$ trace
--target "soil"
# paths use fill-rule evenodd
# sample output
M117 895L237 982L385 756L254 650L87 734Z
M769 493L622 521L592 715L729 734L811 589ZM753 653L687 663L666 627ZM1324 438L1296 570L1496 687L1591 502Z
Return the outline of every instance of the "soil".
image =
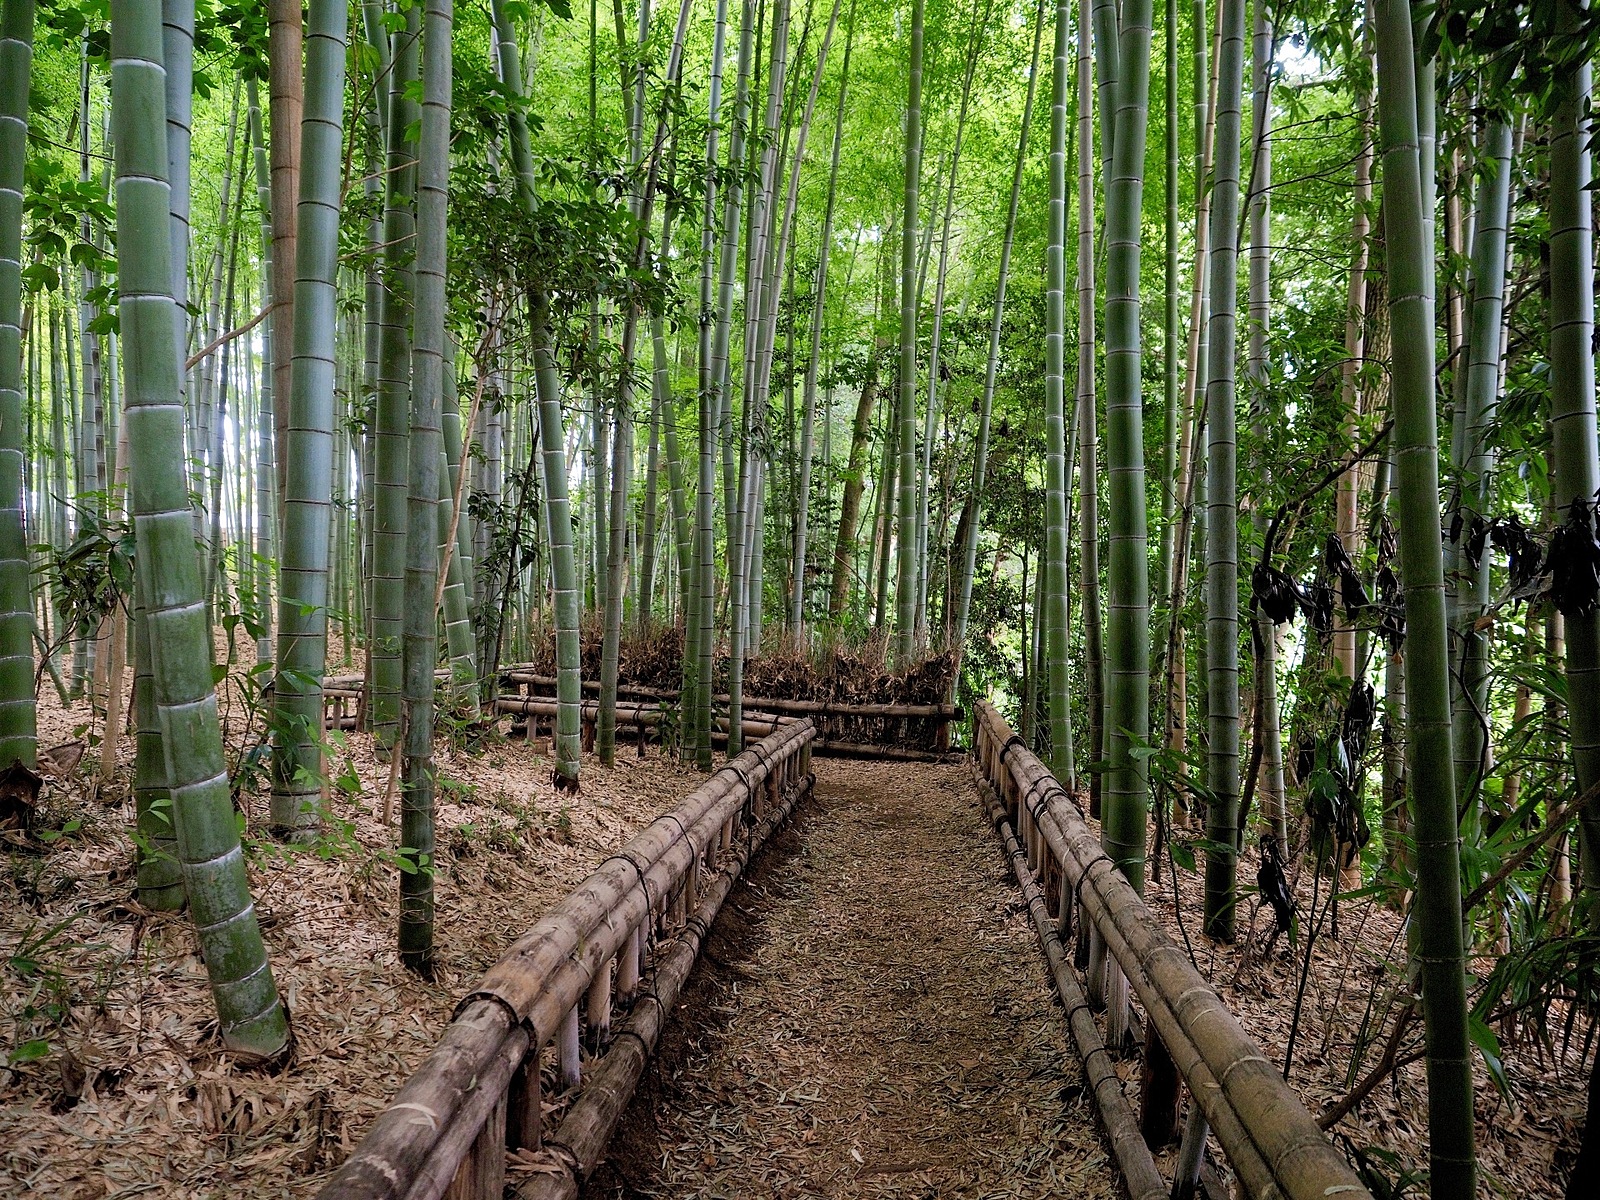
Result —
M965 766L906 766L816 759L817 791L790 831L770 848L749 887L733 895L680 1005L681 1011L587 1194L612 1200L651 1197L863 1198L1113 1196L1117 1185L1018 895L979 815L978 801Z
M185 914L154 914L138 904L133 885L132 800L126 789L132 747L123 744L119 779L96 788L93 753L67 779L46 781L35 826L50 838L10 832L0 839L0 1196L91 1200L113 1197L311 1197L435 1044L461 995L539 915L585 878L610 850L698 785L703 776L654 750L645 758L629 747L610 771L585 755L577 797L556 793L541 745L493 740L478 747L439 742L437 976L426 982L400 967L394 947L397 910L394 825L380 816L390 771L374 757L369 735L346 734L329 772L351 781L352 795L336 789L323 842L305 850L282 847L259 829L266 797L248 791L240 797L252 889L277 981L292 1014L296 1048L286 1068L272 1075L223 1053L193 930ZM41 745L70 738L91 720L85 703L63 711L48 683L40 699ZM242 727L236 685L223 709ZM248 749L235 733L232 754Z
M316 849L285 851L256 827L266 802L247 787L241 799L253 888L279 984L294 1014L296 1054L277 1075L251 1069L221 1051L193 932L184 916L146 912L133 894L128 743L116 779L97 787L97 730L85 704L62 707L47 683L40 704L41 745L88 740L80 768L45 783L34 834L0 837L0 1197L311 1196L435 1043L458 998L509 943L633 832L695 787L702 777L658 753L623 752L614 771L585 758L581 796L557 795L541 745L439 743L439 976L423 982L400 968L394 950L394 829L380 818L388 774L363 734L344 735L329 772L351 786L335 792L330 836ZM1114 1178L1030 928L964 767L815 760L819 789L730 902L591 1194L617 1200L635 1197L974 1197L1111 1195ZM1294 880L1304 926L1319 928L1304 985L1291 1081L1318 1114L1375 1061L1405 991L1402 917L1368 896L1341 903L1337 932L1311 918L1312 871ZM1503 1095L1475 1063L1484 1196L1557 1197L1582 1125L1589 1021L1551 1013L1552 1040L1501 1025L1508 1089ZM1254 895L1245 900L1237 943L1217 946L1200 936L1201 876L1163 861L1146 891L1154 919L1191 953L1272 1061L1284 1061L1305 948L1269 938ZM1426 1088L1420 1062L1386 1080L1332 1132L1394 1184L1426 1166ZM247 644L235 659L222 710L233 762L250 757ZM1400 1039L1402 1055L1421 1046L1416 1023ZM1137 1061L1118 1064L1134 1092ZM1251 850L1239 876L1255 877Z

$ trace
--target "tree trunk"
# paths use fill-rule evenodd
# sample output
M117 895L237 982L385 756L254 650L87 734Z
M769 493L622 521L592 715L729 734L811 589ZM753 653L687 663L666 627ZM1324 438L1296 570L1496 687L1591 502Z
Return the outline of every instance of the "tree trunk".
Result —
M1434 380L1433 247L1430 231L1429 146L1420 131L1416 79L1432 79L1431 63L1418 72L1413 54L1411 9L1395 0L1379 0L1375 5L1392 348L1399 542L1407 630L1405 676L1408 711L1407 767L1411 785L1417 853L1415 916L1427 1046L1431 1184L1436 1195L1471 1196L1475 1190L1473 1087L1468 1031L1454 774L1450 742L1449 663L1438 496L1438 454Z
M191 910L227 1047L262 1056L276 1055L288 1041L288 1027L251 903L222 749L183 450L184 419L175 354L132 354L125 359L126 424L130 457L130 505L138 548L138 587L145 605L145 634L155 648L151 693L163 730L171 805ZM113 107L117 183L119 308L122 336L132 347L164 345L174 329L166 164L151 126L165 119L160 8L156 0L117 0L112 9Z
M318 808L325 777L322 755L323 674L326 665L329 600L329 553L334 463L338 242L348 7L333 0L316 0L311 9L307 80L310 94L301 134L305 157L298 200L295 341L290 387L283 551L280 571L278 671L274 679L275 731L271 817L275 831L296 841L314 838L320 819Z
M35 15L34 0L5 0L0 16L0 770L16 764L32 769L36 762L37 728L32 637L33 621L29 553L25 514L26 432L22 366L22 207Z

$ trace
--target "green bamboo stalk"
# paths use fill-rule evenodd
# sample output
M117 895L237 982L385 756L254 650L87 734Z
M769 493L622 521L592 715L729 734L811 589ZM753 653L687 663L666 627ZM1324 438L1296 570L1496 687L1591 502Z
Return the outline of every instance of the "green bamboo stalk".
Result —
M1117 89L1120 67L1119 0L1085 0L1091 7L1093 46L1098 108L1102 115L1100 144L1102 176L1109 200L1109 185L1112 175L1116 128Z
M716 248L717 159L727 31L728 0L717 1L708 91L708 118L700 236L702 266L699 283L699 315L697 345L696 446L696 489L693 528L693 551L687 562L687 586L683 587L685 646L683 701L683 757L693 756L699 769L709 770L713 761L710 737L710 699L714 634L715 555L714 510L716 479L715 440L720 418L721 372L716 365L715 348L728 309L716 305L718 294L713 281L726 277L731 288L731 264L725 247L718 276ZM737 206L728 209L728 221L737 222ZM731 192L739 186L736 178L729 183ZM741 136L736 122L732 138ZM731 148L730 161L738 161Z
M1096 315L1094 167L1094 97L1091 61L1089 0L1080 0L1076 67L1078 124L1077 257L1078 323L1075 400L1077 412L1080 537L1079 563L1085 669L1085 700L1089 718L1089 763L1097 768L1105 753L1105 669L1099 545L1100 536L1096 383ZM1090 771L1090 811L1095 817L1102 815L1103 772Z
M1237 861L1237 825L1240 790L1238 679L1238 560L1236 330L1238 235L1240 196L1245 0L1220 0L1217 20L1222 41L1218 75L1214 176L1210 222L1210 323L1206 399L1208 421L1206 578L1209 723L1205 928L1211 938L1233 939Z
M537 295L531 304L530 327L537 382L547 523L554 591L557 645L558 707L555 746L557 785L572 791L577 789L579 774L581 707L581 662L579 638L580 602L571 533L571 511L567 488L565 438L561 423L561 385L550 342L548 301Z
M561 410L561 382L552 351L548 298L536 293L529 298L529 320L539 411L539 438L545 488L545 513L554 596L558 680L557 691L558 708L555 744L557 786L575 792L579 786L581 695L580 599L572 539L571 503L568 495L566 442ZM507 113L520 200L531 215L537 203L531 141L525 118L515 106ZM515 38L502 0L492 0L500 74L512 96L521 96L523 87Z
M790 603L790 627L796 637L804 642L810 502L817 382L822 356L822 336L826 314L828 270L832 246L837 187L855 24L855 0L851 0L832 144L829 177L815 276L810 348L803 385L801 447L801 461L795 505L795 526Z
M916 351L918 315L917 261L918 197L921 167L924 0L913 0L909 39L907 107L904 134L904 195L902 211L902 243L897 424L898 491L897 514L898 536L895 654L902 664L908 663L914 650L916 584L915 491L915 411L917 384Z
M1142 348L1140 292L1141 211L1148 114L1151 20L1151 0L1124 0L1121 23L1113 163L1106 199L1105 243L1107 248L1105 320L1106 401L1109 531L1106 703L1106 775L1103 834L1107 850L1137 889L1143 885L1146 813L1148 806L1148 761L1142 753L1149 730L1149 593L1141 372ZM1102 126L1110 125L1112 114L1102 112Z
M974 449L970 513L962 546L953 641L958 648L965 644L976 564L987 463L993 401L998 371L1000 346L1004 325L1004 309L1036 91L1043 29L1044 0L1036 0L1033 42L1025 101L1018 134L1018 144L997 277L995 308L991 324L977 434ZM1091 323L1093 306L1089 308Z
M273 380L271 392L275 444L282 448L287 438L293 344L293 304L300 137L303 90L303 0L265 0L268 29L269 116L273 133L269 146L271 203L270 210L272 244L271 279L273 300L271 344ZM287 478L287 457L280 453L275 464L275 502L281 522Z
M666 321L663 313L657 312L651 316L652 370L652 389L661 399L661 405L671 527L671 546L675 552L679 608L687 611L692 575L693 541L692 520L680 440L678 434L678 405L673 393L671 368L666 347ZM647 597L641 608L641 624L650 613L648 590L641 585L641 592Z
M1491 436L1500 385L1502 323L1504 304L1512 133L1508 122L1495 118L1486 128L1481 154L1472 248L1471 306L1466 351L1464 402L1456 413L1453 460L1457 467L1460 512L1464 528L1470 528L1475 518L1488 518L1495 457ZM1452 717L1458 812L1462 813L1464 838L1473 843L1478 834L1478 802L1489 750L1488 671L1489 637L1477 624L1491 602L1490 555L1482 554L1475 568L1466 558L1463 535L1446 547L1453 642L1460 671L1452 671Z
M259 364L260 380L257 397L253 569L256 616L260 626L257 643L257 664L271 664L274 650L271 566L277 525L275 503L277 497L273 403L273 320L261 325L262 352ZM273 274L272 259L271 192L257 81L251 76L246 81L247 103L258 204L260 211L261 288L264 302L271 303Z
M1593 166L1589 146L1592 132L1587 115L1592 89L1592 64L1586 61L1571 68L1570 81L1557 107L1550 140L1550 336L1552 457L1556 484L1552 499L1558 521L1578 502L1593 503L1600 480L1600 456L1597 452L1593 338L1594 314L1592 287L1594 261L1591 201ZM1569 712L1578 789L1584 793L1600 782L1600 614L1564 613ZM1581 896L1590 929L1600 917L1600 809L1590 804L1580 811ZM1560 21L1569 34L1588 9L1587 3L1561 6Z
M163 53L167 176L170 189L169 201L171 293L175 301L176 341L180 393L187 398L187 373L183 368L189 337L187 312L190 248L190 178L195 0L161 0Z
M5 0L0 15L0 771L16 764L32 769L36 764L37 728L32 637L33 621L25 499L26 452L23 390L21 257L24 177L35 8L34 0Z
M927 399L924 408L923 438L918 482L916 538L917 586L915 605L916 622L915 639L920 653L927 650L931 564L929 556L931 476L935 433L939 418L940 357L949 266L951 261L952 231L957 181L969 112L973 78L981 55L983 37L992 9L992 0L988 0L980 14L975 0L951 157L950 171L944 206L930 338Z
M1163 378L1164 388L1161 495L1161 522L1156 574L1163 598L1172 596L1174 525L1177 502L1178 442L1180 420L1179 315L1179 220L1178 187L1180 156L1178 110L1178 46L1179 36L1177 0L1166 0L1164 43L1164 107L1165 141L1164 233L1165 301L1163 332ZM1158 631L1158 648L1169 640ZM1175 618L1170 610L1163 617L1163 624Z
M621 636L625 604L624 569L631 523L629 501L633 460L632 371L639 328L644 315L641 305L631 300L626 311L621 350L623 369L616 405L609 521L610 535L606 564L608 578L604 614L599 708L596 751L604 766L613 766L615 759L616 708ZM660 178L660 154L653 154L639 192L632 202L639 229L633 252L633 268L642 272L647 266L654 200ZM681 0L664 83L669 90L676 86L691 9L691 0ZM662 147L668 135L668 113L664 107L657 122L655 147ZM670 236L670 222L663 228L663 247ZM647 9L641 9L641 26L645 22Z
M311 0L306 40L305 102L302 121L296 249L297 256L283 541L279 578L277 672L275 677L274 760L271 818L276 832L295 841L314 838L320 819L317 811L325 776L322 754L323 678L326 663L329 598L329 548L333 498L338 245L348 7L339 0Z
M1275 52L1274 31L1261 0L1252 6L1252 167L1248 207L1250 237L1246 372L1254 432L1259 455L1256 465L1256 486L1269 494L1272 476L1265 449L1271 443L1273 424L1283 416L1272 412L1267 339L1270 321L1272 151L1271 72ZM1280 847L1287 847L1289 834L1277 673L1277 626L1264 612L1256 611L1254 685L1256 690L1257 736L1260 740L1259 809L1267 834L1276 838ZM1256 535L1264 545L1268 522L1266 506L1257 504L1252 515ZM1236 844L1243 845L1245 829L1236 828Z
M1458 833L1451 740L1448 643L1439 508L1431 222L1430 149L1419 136L1417 77L1432 80L1432 70L1415 71L1411 6L1395 0L1375 0L1376 39L1392 351L1392 399L1396 452L1400 563L1406 614L1405 692L1408 709L1407 761L1417 853L1414 916L1426 1035L1431 1189L1435 1196L1473 1196L1476 1186L1472 1073L1460 889Z
M459 390L460 383L458 362L459 348L454 337L447 335L447 350L444 383L443 433L449 468L447 487L453 505L457 493L463 497L462 511L456 521L456 548L454 556L462 571L461 584L470 617L476 605L476 591L473 523L465 501L468 493L461 479L462 472L468 469L464 461L465 445ZM481 413L482 399L480 395L477 402Z
M443 372L442 451L437 522L441 555L449 555L443 597L444 621L451 682L451 704L474 719L478 714L476 643L470 614L471 542L465 513L456 514L456 498L463 450L453 341L448 338ZM452 526L456 542L451 546Z
M410 400L412 357L410 328L413 312L413 240L415 235L416 145L405 136L421 118L410 88L417 78L422 10L414 4L407 9L405 31L397 40L389 99L389 140L384 228L384 283L374 449L376 489L371 620L369 718L380 751L391 747L399 734L408 529Z
M440 553L438 531L441 462L445 454L441 428L446 346L447 218L453 85L453 0L427 0L420 131L418 146L414 337L409 442L409 489L406 552L404 639L404 768L401 791L399 955L405 967L431 976L434 953L434 769L432 756Z
M51 544L58 553L66 551L72 542L70 498L72 493L68 486L67 421L67 398L63 374L60 311L53 298L47 305L47 321L50 360L49 369L51 438L50 442L52 531ZM70 692L75 699L83 694L84 678L83 640L79 631L73 630L70 635L73 649ZM67 634L68 613L63 606L63 596L55 595L59 634Z
M116 0L112 7L111 42L117 185L119 311L125 354L126 431L130 457L130 508L134 518L139 576L151 649L153 697L159 716L184 880L226 1045L240 1051L273 1056L287 1044L288 1030L250 897L223 757L183 453L183 409L171 339L175 319L170 286L168 189L158 123L165 121L159 0Z
M1068 105L1072 12L1070 0L1057 0L1052 74L1046 267L1045 407L1046 497L1046 560L1040 576L1045 604L1036 610L1045 628L1051 771L1060 779L1070 779L1067 756L1071 738L1066 574L1068 555L1067 493L1068 489L1065 399L1066 280L1065 263Z

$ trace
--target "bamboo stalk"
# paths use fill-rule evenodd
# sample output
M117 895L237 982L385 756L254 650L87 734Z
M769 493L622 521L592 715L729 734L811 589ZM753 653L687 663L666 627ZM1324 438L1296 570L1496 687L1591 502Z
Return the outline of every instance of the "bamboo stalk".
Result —
M1185 953L1160 931L1138 894L1109 857L1067 793L1018 739L992 705L984 702L977 709L979 759L990 761L990 773L1029 810L1084 910L1121 966L1251 1195L1277 1194L1295 1200L1336 1195L1356 1197L1369 1195L1339 1153L1326 1141L1308 1112L1214 990L1200 976Z

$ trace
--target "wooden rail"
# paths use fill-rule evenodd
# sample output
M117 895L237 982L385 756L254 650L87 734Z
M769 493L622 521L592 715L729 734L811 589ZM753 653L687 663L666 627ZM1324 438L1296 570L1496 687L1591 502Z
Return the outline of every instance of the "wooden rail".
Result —
M1274 1200L1370 1200L1370 1193L1316 1125L1308 1111L1182 950L1160 931L1144 903L1104 851L1075 802L1013 732L992 704L981 703L976 711L975 762L1015 824L1027 864L1039 880L1058 883L1062 898L1073 897L1134 989L1161 1044L1173 1060L1249 1196ZM1058 920L1063 929L1071 919L1071 904L1064 899Z
M776 728L785 717L810 717L819 729L813 749L819 753L850 757L871 757L937 760L950 752L950 724L962 718L961 707L950 703L924 704L853 703L824 699L793 699L746 696L742 700L745 735L762 736ZM500 712L546 720L554 715L556 679L520 665L504 669L500 678L506 692L496 703ZM678 690L618 685L617 724L647 732L664 724L663 709L678 703ZM585 698L582 708L586 746L598 711L596 701ZM718 715L713 740L725 737L727 717ZM599 681L584 680L585 697L599 694ZM713 700L725 706L730 697L719 693Z
M818 730L811 748L818 753L840 757L940 761L950 754L950 724L963 718L962 708L953 704L889 704L751 697L744 698L743 736L761 738L775 732L788 718L811 717ZM502 670L500 680L507 692L496 699L496 712L513 716L513 736L556 718L555 678L519 665ZM669 722L666 710L677 703L679 691L619 683L616 716L619 728L632 729L641 747ZM331 729L355 729L361 724L366 688L361 675L328 676L324 681L324 727ZM597 698L601 685L595 680L584 680L580 717L584 749L593 749L599 710ZM712 739L715 746L726 743L728 719L725 713L714 716ZM435 671L436 680L448 680L448 671ZM730 697L720 693L714 699L725 706Z
M374 1122L362 1142L318 1194L326 1200L499 1200L504 1191L506 1154L549 1146L555 1184L537 1178L520 1189L529 1198L575 1195L578 1180L587 1176L621 1113L709 925L744 865L811 785L809 754L816 730L810 722L795 720L734 758L673 810L644 829L517 941L463 1000L432 1053ZM543 1048L554 1042L561 1087L579 1089L560 1126L546 1135L541 1118ZM588 1063L588 1084L579 1049L581 1025L601 1055ZM612 1013L631 1004L624 1023L612 1037Z

